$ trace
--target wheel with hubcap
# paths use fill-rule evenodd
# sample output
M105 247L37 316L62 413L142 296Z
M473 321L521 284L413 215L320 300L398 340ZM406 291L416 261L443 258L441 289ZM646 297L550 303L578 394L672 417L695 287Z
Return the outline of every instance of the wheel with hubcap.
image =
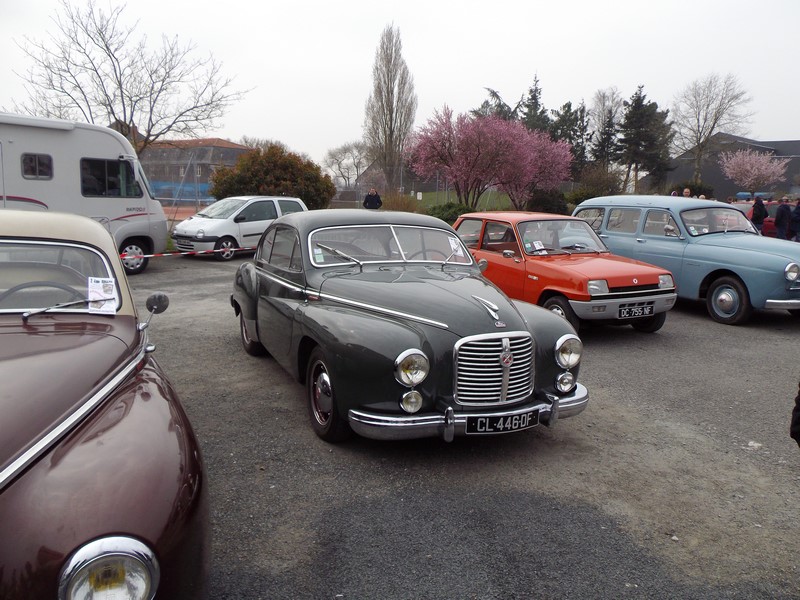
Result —
M214 255L217 260L222 261L226 261L230 260L234 257L237 246L236 240L230 237L223 237L216 242L214 249L215 250Z
M569 322L577 332L580 326L580 321L566 298L562 296L554 296L549 298L543 303L543 307L557 314Z
M267 352L263 345L258 341L251 338L248 333L246 327L244 316L240 312L240 331L242 344L246 353L252 356L262 356L267 354Z
M661 329L666 320L666 312L662 312L649 317L637 319L631 322L631 325L636 331L648 333L653 333Z
M708 291L706 301L708 313L716 321L724 324L735 325L741 324L748 320L752 313L753 308L750 302L748 291L742 282L737 277L725 276L719 278L713 282Z
M338 442L347 439L351 434L351 429L346 419L340 414L336 401L333 382L330 375L325 355L321 348L317 347L311 353L306 374L306 388L308 409L312 427L315 433L324 440L330 442Z
M144 245L135 240L126 240L119 248L120 255L126 255L122 259L124 269L127 275L132 275L140 273L144 270L148 263L149 259L145 257L147 250Z

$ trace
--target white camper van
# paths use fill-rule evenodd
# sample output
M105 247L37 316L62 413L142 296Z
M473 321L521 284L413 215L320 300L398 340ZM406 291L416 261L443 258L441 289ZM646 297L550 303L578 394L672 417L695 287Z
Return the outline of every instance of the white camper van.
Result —
M133 148L125 137L109 128L91 124L24 116L0 112L0 208L31 210L48 210L81 214L99 221L109 229L121 254L127 255L123 260L127 274L135 274L143 271L149 261L144 256L165 251L168 235L167 221L161 204L153 198L149 185Z

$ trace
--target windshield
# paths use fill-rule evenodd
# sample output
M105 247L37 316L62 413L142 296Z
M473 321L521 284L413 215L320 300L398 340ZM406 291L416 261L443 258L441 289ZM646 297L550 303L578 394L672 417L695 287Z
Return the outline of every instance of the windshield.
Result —
M201 211L197 213L197 215L215 219L225 219L229 217L245 204L249 201L243 198L226 198L213 203Z
M685 227L691 237L716 233L741 232L758 233L752 224L741 211L725 206L720 207L692 209L684 211L680 214Z
M110 266L102 254L89 247L63 243L44 243L13 241L0 241L0 312L20 312L28 310L46 308L68 303L71 305L55 309L57 311L115 313L119 305L119 292Z
M536 255L554 253L587 253L608 252L607 248L587 223L582 220L563 219L565 220L552 220L532 221L519 223L517 227L522 241L525 254Z
M445 230L423 227L388 225L376 226L351 226L328 228L315 231L309 236L309 247L313 265L320 267L357 262L361 263L380 262L430 262L454 264L472 264L472 258L456 234Z

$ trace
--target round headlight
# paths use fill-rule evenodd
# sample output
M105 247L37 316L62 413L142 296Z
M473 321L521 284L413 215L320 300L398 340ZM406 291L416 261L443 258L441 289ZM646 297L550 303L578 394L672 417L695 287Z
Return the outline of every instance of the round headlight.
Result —
M422 397L420 393L414 390L412 390L404 394L401 401L401 406L404 411L411 414L418 412L422 406Z
M580 362L582 353L583 346L581 340L573 334L566 334L557 341L555 348L555 357L557 364L563 368L569 369L575 366Z
M158 564L154 554L146 545L132 538L116 536L96 540L81 547L70 557L62 570L59 580L59 600L97 600L107 598L119 598L123 600L152 600L157 590L160 576Z
M560 392L564 393L568 392L574 388L575 384L575 378L573 374L569 372L563 372L557 377L556 382L556 387Z
M787 281L793 282L797 280L800 275L800 266L796 263L790 263L785 267L784 274Z
M429 372L429 362L426 356L422 351L415 349L410 349L400 354L395 361L395 376L398 382L408 387L412 387L422 382L427 376Z

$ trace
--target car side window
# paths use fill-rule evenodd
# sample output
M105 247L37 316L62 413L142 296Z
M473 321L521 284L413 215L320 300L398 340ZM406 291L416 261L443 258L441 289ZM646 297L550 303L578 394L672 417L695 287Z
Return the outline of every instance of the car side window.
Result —
M668 211L662 210L651 210L646 213L643 233L647 235L664 236L673 236L677 235L678 228L676 222Z
M273 229L267 232L263 237L257 251L256 260L267 261L269 260L274 242L276 231L277 230Z
M582 219L588 223L595 232L600 232L605 212L605 208L600 207L598 208L588 208L579 210L575 216Z
M637 230L641 213L641 209L635 208L612 208L609 212L607 231L618 233L635 233Z
M468 248L478 248L480 234L482 226L482 221L477 219L464 219L458 226L456 230L464 243Z
M263 201L261 202L254 202L244 208L240 214L241 219L247 222L260 221L274 219L277 217L277 211L272 201Z
M281 269L298 271L300 262L300 248L296 233L293 229L287 228L277 228L275 231L274 240L268 261L270 265Z
M284 215L302 211L303 209L300 203L294 200L278 200L279 207L282 215Z
M487 222L484 231L483 238L481 244L482 249L489 251L502 253L505 250L509 250L518 251L518 246L513 228L510 224L497 222Z

